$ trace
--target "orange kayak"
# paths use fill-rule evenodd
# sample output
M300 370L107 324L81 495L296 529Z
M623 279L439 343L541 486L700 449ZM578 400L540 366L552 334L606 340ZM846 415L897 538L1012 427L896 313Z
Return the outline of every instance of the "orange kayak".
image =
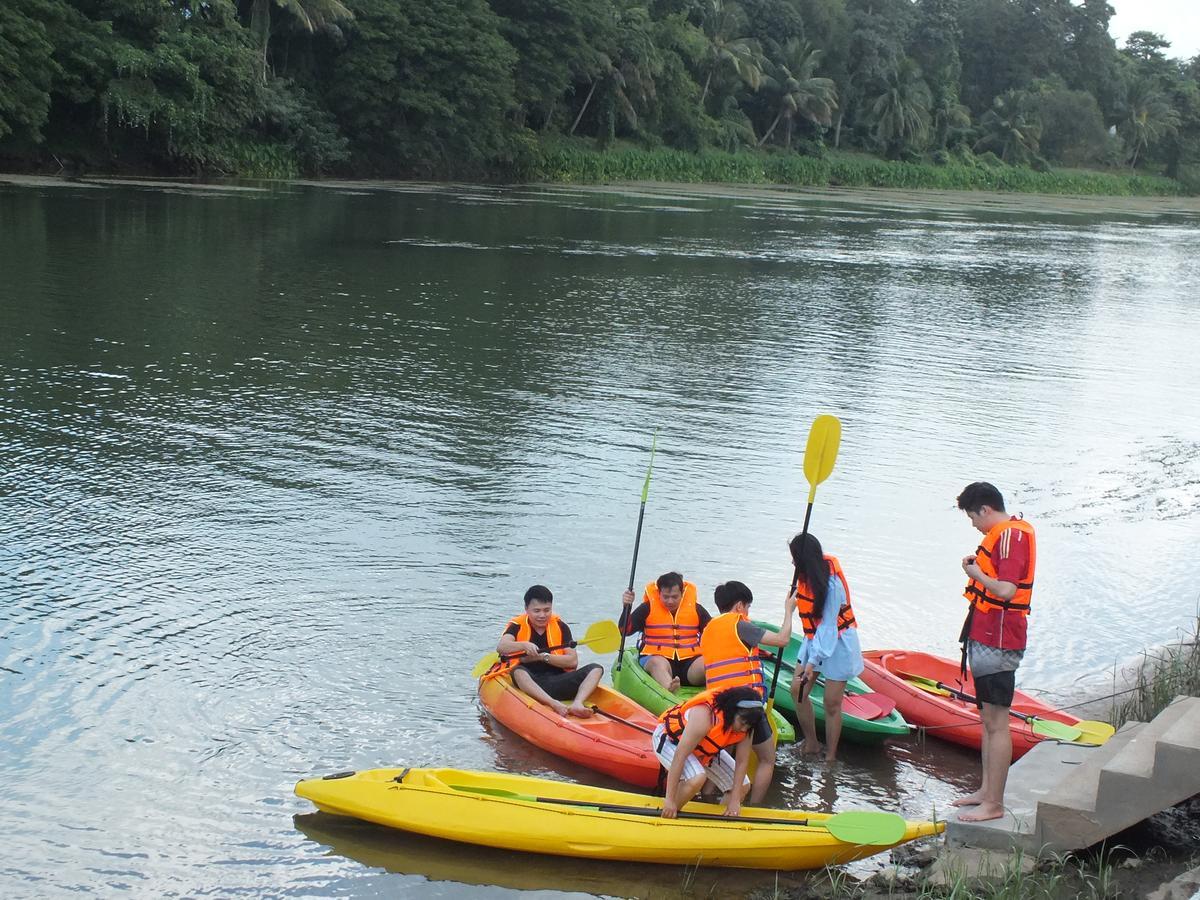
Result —
M646 788L655 788L659 778L660 764L651 747L650 733L657 724L657 718L642 707L620 694L602 685L597 687L587 703L604 711L586 719L560 716L516 687L508 675L492 679L479 681L479 695L485 709L500 723L540 748L633 785Z
M974 703L924 689L906 675L939 682L974 697L975 689L970 673L961 678L959 661L919 652L899 650L863 651L865 669L860 676L873 690L889 696L909 723L925 728L929 735L975 749L980 749L982 732L979 710ZM1016 712L1074 726L1079 720L1017 690L1011 709ZM1033 733L1030 723L1010 715L1010 732L1012 739L1014 761L1045 739Z

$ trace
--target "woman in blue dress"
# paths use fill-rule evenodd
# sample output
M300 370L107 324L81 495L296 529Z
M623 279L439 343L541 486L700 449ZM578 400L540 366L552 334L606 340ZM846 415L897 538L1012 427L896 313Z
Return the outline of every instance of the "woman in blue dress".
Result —
M810 533L793 537L789 545L796 574L797 611L804 633L791 686L798 721L804 736L803 753L818 753L820 749L816 734L814 710L807 695L819 675L823 677L826 745L826 761L834 761L842 728L842 705L847 682L862 672L864 667L848 583L836 557L825 555L817 538Z

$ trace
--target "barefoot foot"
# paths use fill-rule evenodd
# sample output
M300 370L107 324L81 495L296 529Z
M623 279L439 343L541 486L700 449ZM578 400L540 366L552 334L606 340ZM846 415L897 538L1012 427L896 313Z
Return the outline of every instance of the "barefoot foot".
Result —
M823 749L819 742L815 740L804 740L797 746L801 756L815 756L821 754Z
M958 821L963 822L979 822L1001 818L1004 814L1004 809L1001 804L988 801L980 803L977 808L969 812L961 813L958 817Z
M667 688L669 692L673 693L677 691L681 685L681 681L679 677L673 677L669 683Z
M559 715L564 717L568 715L568 707L564 704L558 701L554 701L548 705Z
M983 801L983 793L978 791L967 796L956 799L950 804L955 807L970 806L980 805Z
M582 705L577 704L573 704L567 711L568 714L579 718L589 718L594 716L593 710Z

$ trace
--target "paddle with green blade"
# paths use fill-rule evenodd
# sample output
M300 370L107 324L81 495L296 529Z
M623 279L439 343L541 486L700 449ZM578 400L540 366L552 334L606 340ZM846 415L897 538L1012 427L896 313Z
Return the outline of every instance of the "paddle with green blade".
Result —
M819 820L772 818L752 816L729 817L724 815L681 810L676 817L682 819L704 820L734 825L745 824L802 826L824 828L838 840L855 845L890 846L902 841L907 831L907 822L900 815L875 811L850 811ZM571 799L542 797L495 788L450 784L451 788L457 791L515 800L566 806L608 813L661 817L661 808L632 806Z
M1034 734L1048 739L1070 742L1076 741L1081 737L1087 737L1090 742L1094 734L1101 733L1103 729L1112 727L1100 722L1087 722L1089 729L1085 731L1083 722L1073 725L1022 713L1010 708L1009 715L1027 722ZM977 704L977 698L934 679L905 672L897 671L896 673L922 690L951 696L968 703ZM1100 730L1093 727L1100 726Z
M616 649L621 638L620 632L616 623L610 620L604 620L592 624L587 630L583 638L561 645L548 647L547 652L555 650L584 645L591 646L594 652L602 654L611 652ZM480 659L473 668L471 674L472 678L479 678L501 660L499 654L493 651ZM508 659L518 658L524 654L511 654Z
M653 437L650 458L643 485L635 538L635 542L627 591L632 592L634 588L636 567L639 549L645 510L651 478L658 434L657 428ZM620 671L622 663L625 641L625 628L621 628L618 652L614 669ZM632 606L624 613L632 616Z

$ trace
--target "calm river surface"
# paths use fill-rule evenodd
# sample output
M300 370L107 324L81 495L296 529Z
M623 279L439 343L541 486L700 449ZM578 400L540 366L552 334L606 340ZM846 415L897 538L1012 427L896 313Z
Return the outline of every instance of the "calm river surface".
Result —
M1039 578L1023 685L1069 703L1095 674L1176 633L1197 610L1200 536L1200 219L1037 200L911 201L897 195L309 185L263 189L0 184L0 832L0 895L285 895L507 897L517 888L669 896L685 884L680 869L584 863L463 848L319 815L290 792L298 777L357 767L440 764L603 781L530 747L481 716L468 672L536 581L552 586L560 614L576 627L615 615L629 567L640 486L654 427L662 428L639 565L639 581L678 568L702 588L736 577L755 589L759 615L777 619L789 576L785 543L804 517L803 445L813 416L833 412L844 422L838 467L819 490L811 527L847 568L865 647L902 646L953 655L962 612L960 559L978 539L953 501L967 481L991 479L1040 531ZM846 749L836 772L785 758L771 802L839 810L868 804L925 816L970 782L972 755L934 741ZM774 875L699 873L700 894L774 882Z

